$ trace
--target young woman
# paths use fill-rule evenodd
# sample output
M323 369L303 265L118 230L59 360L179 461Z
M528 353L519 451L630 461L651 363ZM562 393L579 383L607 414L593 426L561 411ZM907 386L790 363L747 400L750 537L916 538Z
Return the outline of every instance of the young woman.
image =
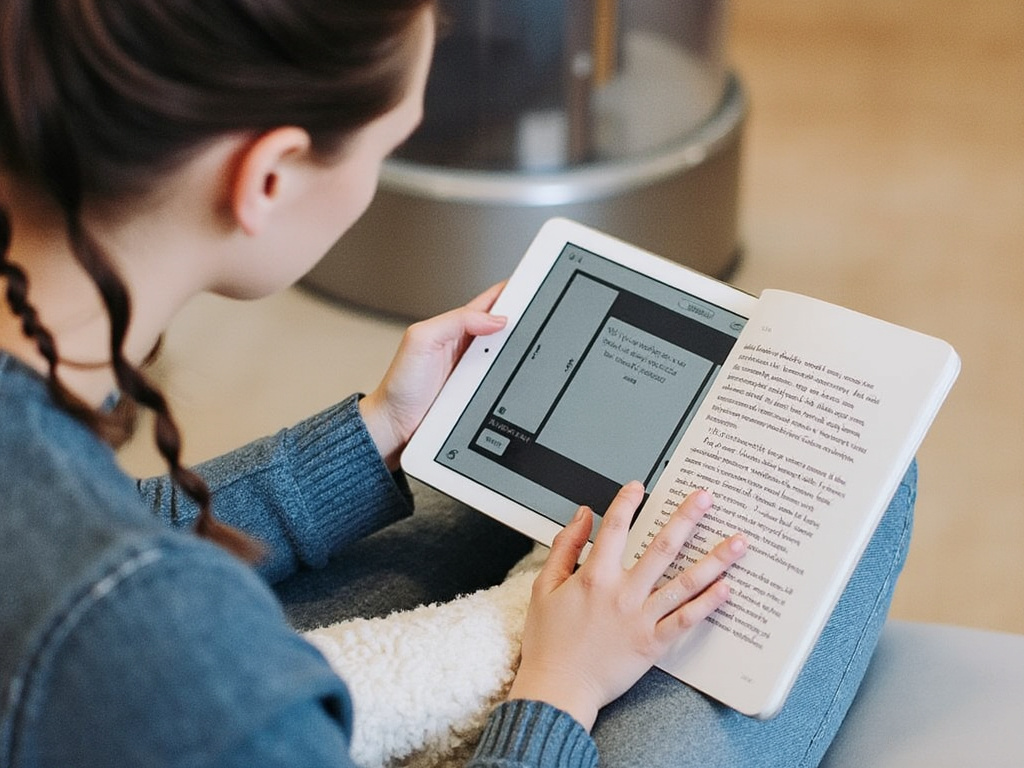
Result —
M328 557L410 512L411 497L397 466L402 448L471 336L495 332L504 322L488 313L495 289L463 308L411 327L379 388L191 471L179 464L180 437L163 397L140 369L180 307L201 291L248 299L283 288L303 274L370 203L382 159L417 126L432 51L434 15L430 0L69 0L6 0L0 8L0 282L6 299L0 310L0 766L345 766L353 716L348 692L323 659L289 627L268 584ZM745 720L648 669L673 640L728 599L720 574L744 552L742 537L726 539L681 579L656 591L653 585L712 500L702 491L688 499L637 566L626 572L619 565L625 527L641 495L638 484L628 484L610 506L592 554L580 570L572 568L592 525L584 509L558 538L534 589L520 669L508 700L491 715L473 765L594 765L599 750L605 764L815 764L838 726L870 654L906 547L912 484L901 489L783 714L769 724ZM169 477L138 484L120 472L112 449L133 404L152 409Z

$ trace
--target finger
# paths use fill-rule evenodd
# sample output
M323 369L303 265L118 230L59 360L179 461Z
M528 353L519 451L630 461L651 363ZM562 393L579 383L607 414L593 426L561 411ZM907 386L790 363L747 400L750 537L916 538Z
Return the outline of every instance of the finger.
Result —
M666 523L648 545L640 559L632 567L630 575L648 590L659 580L692 536L698 522L711 507L713 502L711 494L701 488L689 494L677 508Z
M410 351L423 352L454 345L461 347L467 344L471 336L487 335L498 331L505 327L508 318L492 315L483 311L462 307L414 324L407 329L406 338Z
M729 600L730 592L729 585L723 581L716 581L701 593L666 615L657 622L655 629L655 636L658 642L667 645L678 639L681 635L699 624Z
M483 312L464 309L462 320L462 331L461 335L453 339L452 354L453 363L462 357L474 337L487 336L502 330L507 325L507 318Z
M593 563L597 567L621 566L623 553L630 525L636 510L643 498L644 487L639 481L632 481L621 488L607 508L594 541L594 546L587 558L587 564Z
M464 333L473 336L480 336L492 334L504 328L507 323L507 317L490 314L489 312L466 309L463 319L463 325Z
M746 538L741 534L736 534L719 543L704 557L689 566L682 572L651 593L644 607L658 616L664 616L685 607L687 603L700 599L705 592L719 581L722 574L745 553L747 545ZM685 614L691 615L692 611Z
M548 556L536 580L536 586L546 592L553 590L572 575L583 548L588 540L592 529L593 517L592 511L587 506L580 506L571 522L555 536Z
M452 364L461 357L473 337L493 334L503 329L507 324L507 317L490 314L490 308L507 283L503 281L492 286L465 305L414 324L407 329L406 338L408 348L416 354L440 348L450 351Z

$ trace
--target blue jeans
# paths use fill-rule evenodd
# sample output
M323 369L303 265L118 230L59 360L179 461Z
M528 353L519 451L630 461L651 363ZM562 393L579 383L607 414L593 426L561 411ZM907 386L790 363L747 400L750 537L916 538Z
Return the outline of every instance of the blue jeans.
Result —
M642 678L628 693L602 711L593 731L603 766L754 766L794 768L819 764L849 708L876 645L909 544L918 472L913 464L901 484L779 715L769 721L754 720L720 705L655 668ZM302 629L358 616L379 616L425 603L443 601L499 582L510 567L532 547L528 540L481 515L422 488L417 488L418 513L360 542L339 555L325 569L300 573L276 587L294 625Z

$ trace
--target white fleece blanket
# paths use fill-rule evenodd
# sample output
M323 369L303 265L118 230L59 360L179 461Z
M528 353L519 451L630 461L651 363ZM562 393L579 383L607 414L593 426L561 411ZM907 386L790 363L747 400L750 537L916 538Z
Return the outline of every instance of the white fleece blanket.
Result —
M360 619L338 623L305 633L306 639L320 650L335 671L344 679L353 697L355 712L352 758L363 766L415 767L461 765L470 756L491 709L505 697L518 664L522 632L532 584L548 550L539 545L514 567L502 584L440 604L433 604L375 619Z

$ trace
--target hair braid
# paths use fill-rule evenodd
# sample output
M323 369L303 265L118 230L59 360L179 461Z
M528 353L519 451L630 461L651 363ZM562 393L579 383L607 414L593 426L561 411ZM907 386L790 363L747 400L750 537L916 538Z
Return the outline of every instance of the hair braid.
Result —
M77 216L68 212L67 226L75 258L94 282L106 307L110 323L110 346L111 366L122 395L150 410L155 416L154 432L157 449L166 462L172 481L198 505L199 511L194 530L202 537L211 539L243 559L255 562L264 552L263 547L248 535L217 520L212 511L210 492L204 480L197 473L181 464L181 435L164 395L139 368L125 358L123 350L131 315L131 302L127 288L102 250L83 228ZM171 515L178 515L175 507Z
M11 225L5 212L0 209L0 272L6 280L6 299L11 309L20 320L23 334L35 342L40 353L46 361L52 376L58 361L55 343L51 333L40 323L37 312L28 300L28 280L23 270L7 258L11 242Z

